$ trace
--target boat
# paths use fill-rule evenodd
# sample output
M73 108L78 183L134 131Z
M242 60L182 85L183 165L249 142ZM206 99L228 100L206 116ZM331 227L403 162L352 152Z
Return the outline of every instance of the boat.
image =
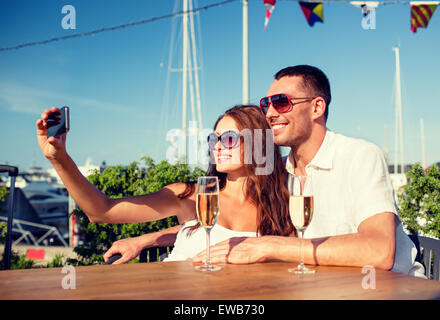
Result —
M47 232L48 228L55 227L57 230L53 237L46 237L43 244L47 245L56 244L61 244L69 238L69 232L68 207L69 199L67 191L64 185L58 183L56 178L48 172L39 167L33 167L26 171L20 172L16 179L15 187L16 191L14 210L14 221L19 224L14 225L15 238L33 242ZM3 209L1 215L5 219L8 206L9 208L9 196L5 202L0 204ZM2 176L1 186L9 187L10 183L9 178ZM29 232L34 237L23 237L24 232ZM59 239L55 234L59 234L63 239Z
M68 220L68 203L69 199L66 194L67 192L63 185L55 184L51 184L42 181L40 182L34 182L29 184L25 187L22 190L29 202L35 210L42 224L48 225L56 227L64 238L67 239L69 227Z

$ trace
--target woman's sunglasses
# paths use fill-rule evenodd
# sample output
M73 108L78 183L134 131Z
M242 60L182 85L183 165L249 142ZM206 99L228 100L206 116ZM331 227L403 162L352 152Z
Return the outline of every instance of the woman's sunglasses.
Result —
M310 101L317 97L302 97L290 98L285 94L277 94L271 96L262 98L260 101L260 109L264 116L267 114L270 104L273 106L278 113L284 113L292 111L293 106L299 103ZM292 102L296 99L308 99L303 101L297 102Z
M240 134L232 130L230 130L223 132L220 136L216 136L218 135L214 133L209 134L207 139L209 148L214 149L216 144L220 139L221 145L225 148L230 149L235 147L237 144L241 136Z

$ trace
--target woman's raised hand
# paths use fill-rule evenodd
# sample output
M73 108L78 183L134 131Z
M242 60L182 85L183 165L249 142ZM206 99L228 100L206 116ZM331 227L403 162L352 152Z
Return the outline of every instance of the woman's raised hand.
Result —
M47 138L47 121L50 114L56 113L61 111L58 108L54 107L46 110L41 114L41 119L37 120L36 124L37 130L37 136L39 145L45 157L50 160L58 160L62 156L66 155L66 149L65 145L67 132L55 137Z

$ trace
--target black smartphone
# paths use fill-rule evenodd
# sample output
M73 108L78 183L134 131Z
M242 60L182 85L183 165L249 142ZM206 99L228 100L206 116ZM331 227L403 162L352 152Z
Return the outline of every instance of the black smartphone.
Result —
M61 108L59 112L52 113L47 120L47 138L51 137L52 136L57 136L69 131L70 127L69 111L69 107L65 106Z

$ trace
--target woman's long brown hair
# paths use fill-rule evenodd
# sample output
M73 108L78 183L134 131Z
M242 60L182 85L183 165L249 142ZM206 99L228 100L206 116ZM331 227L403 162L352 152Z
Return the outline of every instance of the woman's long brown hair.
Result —
M296 233L290 218L289 211L289 194L287 188L287 172L281 156L280 148L274 144L273 170L270 174L256 175L256 168L265 166L267 164L258 165L254 158L254 152L252 152L252 163L248 164L244 164L247 175L245 195L246 199L250 200L257 208L257 232L261 235L273 235L288 236ZM266 129L271 130L265 118L261 113L258 107L251 105L239 105L231 108L218 118L214 126L215 130L219 121L225 117L232 117L240 130L249 129L253 134L255 129L263 129L261 149L266 151ZM215 161L210 161L206 176L218 176L220 190L225 188L227 180L227 173L217 172ZM187 184L187 188L178 198L185 198L194 192L194 182ZM199 222L196 226L189 227L190 231L189 234L200 226ZM240 142L243 143L243 137ZM251 136L255 137L255 133Z

